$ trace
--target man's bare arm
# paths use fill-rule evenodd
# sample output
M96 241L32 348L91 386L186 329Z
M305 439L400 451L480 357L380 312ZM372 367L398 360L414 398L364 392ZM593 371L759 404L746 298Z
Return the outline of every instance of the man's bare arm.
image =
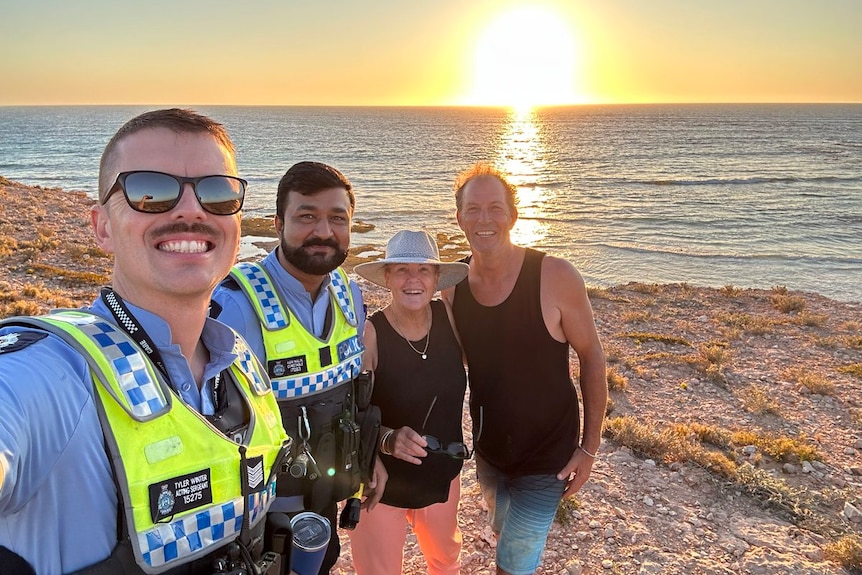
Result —
M546 258L542 276L542 306L546 321L552 322L549 326L552 335L560 339L565 339L577 354L579 362L579 383L584 406L583 434L581 441L582 448L575 451L566 467L559 474L560 478L569 476L570 481L566 492L567 496L573 494L587 481L592 465L593 457L599 448L608 395L604 352L596 328L591 306L582 277L570 263L558 258Z

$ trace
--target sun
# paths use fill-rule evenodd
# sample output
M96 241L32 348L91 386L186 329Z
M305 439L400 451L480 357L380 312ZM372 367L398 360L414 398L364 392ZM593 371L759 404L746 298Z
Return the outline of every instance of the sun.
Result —
M547 8L535 6L524 6L509 10L494 19L477 38L474 59L473 88L467 99L469 105L510 106L521 110L542 105L574 104L580 100L575 88L578 71L577 52L573 31L559 14Z

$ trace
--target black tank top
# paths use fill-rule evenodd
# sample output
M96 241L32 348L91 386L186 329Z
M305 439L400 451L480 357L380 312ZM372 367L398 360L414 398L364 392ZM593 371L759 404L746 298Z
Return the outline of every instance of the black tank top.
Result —
M369 318L377 330L378 361L375 373L372 403L380 407L383 426L396 429L406 425L421 434L435 436L443 445L463 440L461 423L466 382L461 349L451 327L443 301L435 300L431 302L432 316L431 338L427 351L427 359L423 360L391 326L382 311L378 311ZM443 454L428 454L420 466L380 454L389 476L381 501L387 505L404 508L420 508L447 500L451 480L459 473L463 462ZM437 398L423 432L422 425L435 396ZM425 338L412 344L417 349L424 350Z
M540 299L542 252L527 248L519 275L511 293L500 305L488 307L475 301L467 279L456 285L453 310L457 328L466 354L469 370L471 414L476 428L482 411L482 430L476 451L489 463L505 473L515 475L550 474L560 472L577 447L580 429L577 393L569 374L569 344L555 341L548 332L543 319Z

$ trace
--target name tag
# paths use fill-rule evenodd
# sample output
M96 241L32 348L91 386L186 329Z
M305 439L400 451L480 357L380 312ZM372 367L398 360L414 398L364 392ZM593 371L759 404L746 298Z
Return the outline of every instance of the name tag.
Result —
M212 503L211 469L205 469L197 472L168 479L148 486L152 522L156 523L180 513Z
M289 358L267 361L268 375L272 378L280 378L292 376L308 372L307 358L303 355Z

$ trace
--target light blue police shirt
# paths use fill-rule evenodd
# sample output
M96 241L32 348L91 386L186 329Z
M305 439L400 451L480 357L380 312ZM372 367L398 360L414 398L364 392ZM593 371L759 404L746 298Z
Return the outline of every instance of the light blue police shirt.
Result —
M7 476L0 487L0 544L23 556L39 575L61 575L89 566L108 557L117 543L117 496L96 408L92 378L86 360L70 346L56 336L48 335L20 349L9 343L26 332L40 334L47 332L14 327L0 328L0 403L0 462ZM211 389L207 386L199 393L190 369L178 346L172 344L169 325L156 315L127 303L130 311L147 332L161 354L171 379L183 401L200 411L213 413ZM234 332L217 321L208 318L203 330L202 341L211 354L203 376L208 381L234 362ZM115 323L108 308L99 298L89 310Z
M277 247L260 262L269 275L281 300L304 327L318 338L322 338L326 315L331 299L328 287L330 279L326 277L314 301L300 281L287 272L277 259ZM217 318L238 331L246 340L250 348L265 367L266 363L266 355L261 326L251 303L240 289L230 289L223 283L216 288L213 299L222 309ZM354 309L358 319L357 332L361 339L365 323L365 312L361 290L354 280L350 280Z

